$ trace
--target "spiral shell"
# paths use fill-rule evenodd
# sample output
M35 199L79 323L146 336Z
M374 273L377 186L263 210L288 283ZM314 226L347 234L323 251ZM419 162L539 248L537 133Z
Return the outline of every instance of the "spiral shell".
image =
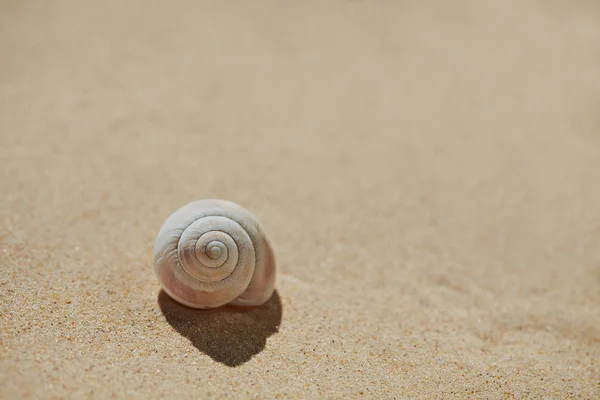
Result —
M192 202L180 208L168 217L162 226L157 236L154 250L154 271L166 293L180 303L193 308L215 308L229 303L244 306L255 306L264 304L273 295L275 279L275 258L270 241L255 216L241 206L229 201L212 199Z

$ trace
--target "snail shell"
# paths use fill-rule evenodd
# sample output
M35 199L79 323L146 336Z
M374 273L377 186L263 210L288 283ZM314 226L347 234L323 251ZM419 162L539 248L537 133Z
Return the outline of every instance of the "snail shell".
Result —
M273 295L276 273L275 258L270 241L254 215L240 205L224 200L209 199L192 202L182 207L170 215L163 224L156 238L154 252L154 271L165 292L177 302L193 308L215 308L229 303L242 306L256 306L264 304Z

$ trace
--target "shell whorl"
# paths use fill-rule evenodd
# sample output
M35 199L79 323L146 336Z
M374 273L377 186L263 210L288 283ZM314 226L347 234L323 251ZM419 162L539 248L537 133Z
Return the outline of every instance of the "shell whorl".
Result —
M257 220L249 211L230 201L212 199L196 201L182 207L169 216L162 226L156 239L154 253L154 271L166 293L175 300L187 306L195 308L213 308L228 304L253 306L263 304L270 298L274 290L275 272L275 259L270 241Z

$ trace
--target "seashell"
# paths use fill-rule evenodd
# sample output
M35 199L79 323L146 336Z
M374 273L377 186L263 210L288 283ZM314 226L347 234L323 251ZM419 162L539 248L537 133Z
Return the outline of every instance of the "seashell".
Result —
M214 199L206 199L192 202L175 211L165 220L156 238L154 252L154 271L164 291L177 302L192 308L215 308L227 304L243 306L257 306L266 303L274 292L276 269L275 258L271 243L256 217L243 207L230 201Z

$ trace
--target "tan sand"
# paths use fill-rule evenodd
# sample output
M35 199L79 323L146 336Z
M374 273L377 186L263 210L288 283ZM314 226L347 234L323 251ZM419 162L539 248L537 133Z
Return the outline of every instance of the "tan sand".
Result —
M600 399L600 3L596 1L257 1L38 1L0 0L0 266L0 398L173 399L224 398L543 399ZM279 268L276 296L264 307L247 311L227 308L201 312L182 308L162 294L151 270L153 238L169 213L190 201L213 196L242 204L258 216L274 242Z

